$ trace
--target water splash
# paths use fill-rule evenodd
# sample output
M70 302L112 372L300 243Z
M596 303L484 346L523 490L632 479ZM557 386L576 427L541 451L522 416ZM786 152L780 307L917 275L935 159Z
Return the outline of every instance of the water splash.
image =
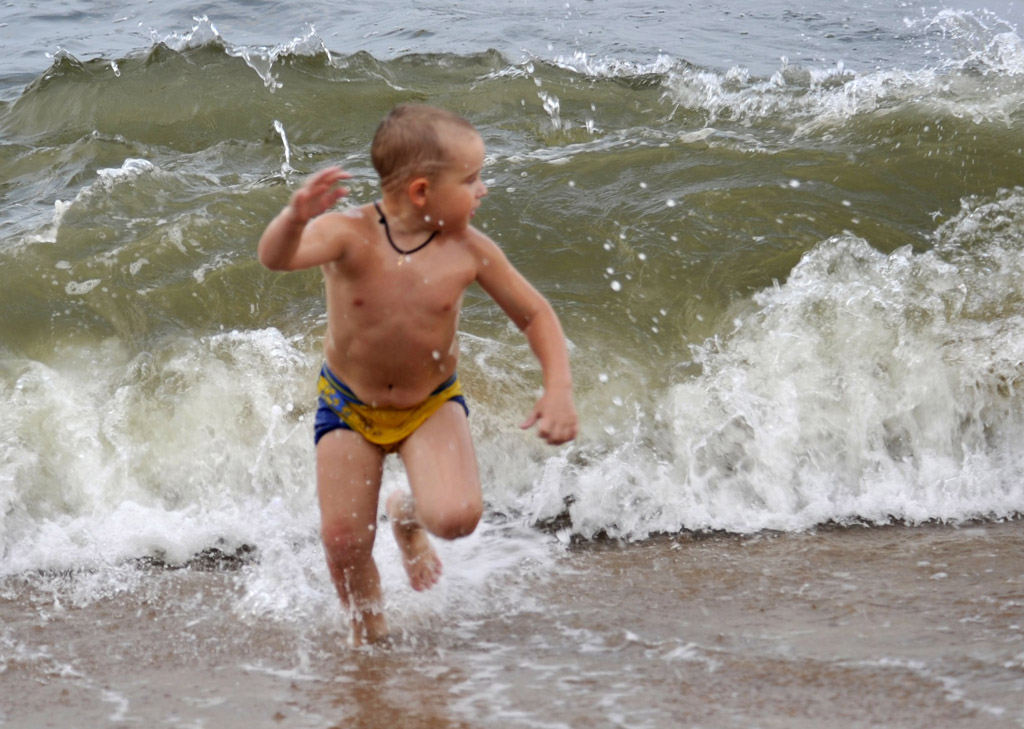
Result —
M281 139L283 147L284 159L281 166L281 172L286 176L295 172L294 168L290 165L291 155L291 150L283 124L278 120L273 120L273 127Z

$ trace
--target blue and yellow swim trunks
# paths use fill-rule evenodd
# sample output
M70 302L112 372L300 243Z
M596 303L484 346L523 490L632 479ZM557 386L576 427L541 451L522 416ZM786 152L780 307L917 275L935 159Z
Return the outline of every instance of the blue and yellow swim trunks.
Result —
M418 405L408 409L386 408L376 408L361 402L349 388L324 364L318 382L319 399L315 420L315 444L330 431L341 428L354 431L362 435L367 441L379 445L387 452L391 452L444 404L452 400L459 403L468 415L469 411L456 374L454 374L430 394L427 399Z

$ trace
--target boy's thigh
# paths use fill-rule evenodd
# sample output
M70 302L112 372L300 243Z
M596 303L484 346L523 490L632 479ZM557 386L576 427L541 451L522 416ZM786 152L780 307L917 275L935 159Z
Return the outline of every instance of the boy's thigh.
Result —
M350 430L336 429L325 434L316 446L317 484L318 498L323 521L350 520L360 523L375 524L383 467L384 453L379 447L368 442L360 435Z
M467 501L480 502L481 487L476 457L464 408L458 402L448 401L404 441L399 450L417 506L421 508L430 504L441 506L447 502L463 504Z

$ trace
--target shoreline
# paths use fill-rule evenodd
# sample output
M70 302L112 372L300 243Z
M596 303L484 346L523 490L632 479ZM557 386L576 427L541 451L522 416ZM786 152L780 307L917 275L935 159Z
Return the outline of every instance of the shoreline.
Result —
M1024 719L1024 580L1024 524L1018 521L961 526L887 527L748 537L659 538L633 544L597 543L562 550L548 574L514 576L527 589L520 602L475 613L454 600L450 610L405 623L390 647L347 649L340 613L333 627L280 620L239 620L232 610L239 593L240 570L175 570L145 575L133 592L101 598L80 608L45 602L44 595L4 591L0 603L6 706L0 714L0 727L105 726L110 723L237 727L482 727L585 726L934 727L976 729L1020 726Z

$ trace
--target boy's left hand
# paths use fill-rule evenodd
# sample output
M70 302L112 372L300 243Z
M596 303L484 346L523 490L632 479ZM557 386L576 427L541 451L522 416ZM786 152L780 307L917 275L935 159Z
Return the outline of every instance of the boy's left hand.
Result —
M538 429L538 435L551 445L559 445L572 440L576 437L578 430L578 418L570 393L554 392L545 391L541 398L537 402L530 416L521 424L520 428L527 429L537 423Z

